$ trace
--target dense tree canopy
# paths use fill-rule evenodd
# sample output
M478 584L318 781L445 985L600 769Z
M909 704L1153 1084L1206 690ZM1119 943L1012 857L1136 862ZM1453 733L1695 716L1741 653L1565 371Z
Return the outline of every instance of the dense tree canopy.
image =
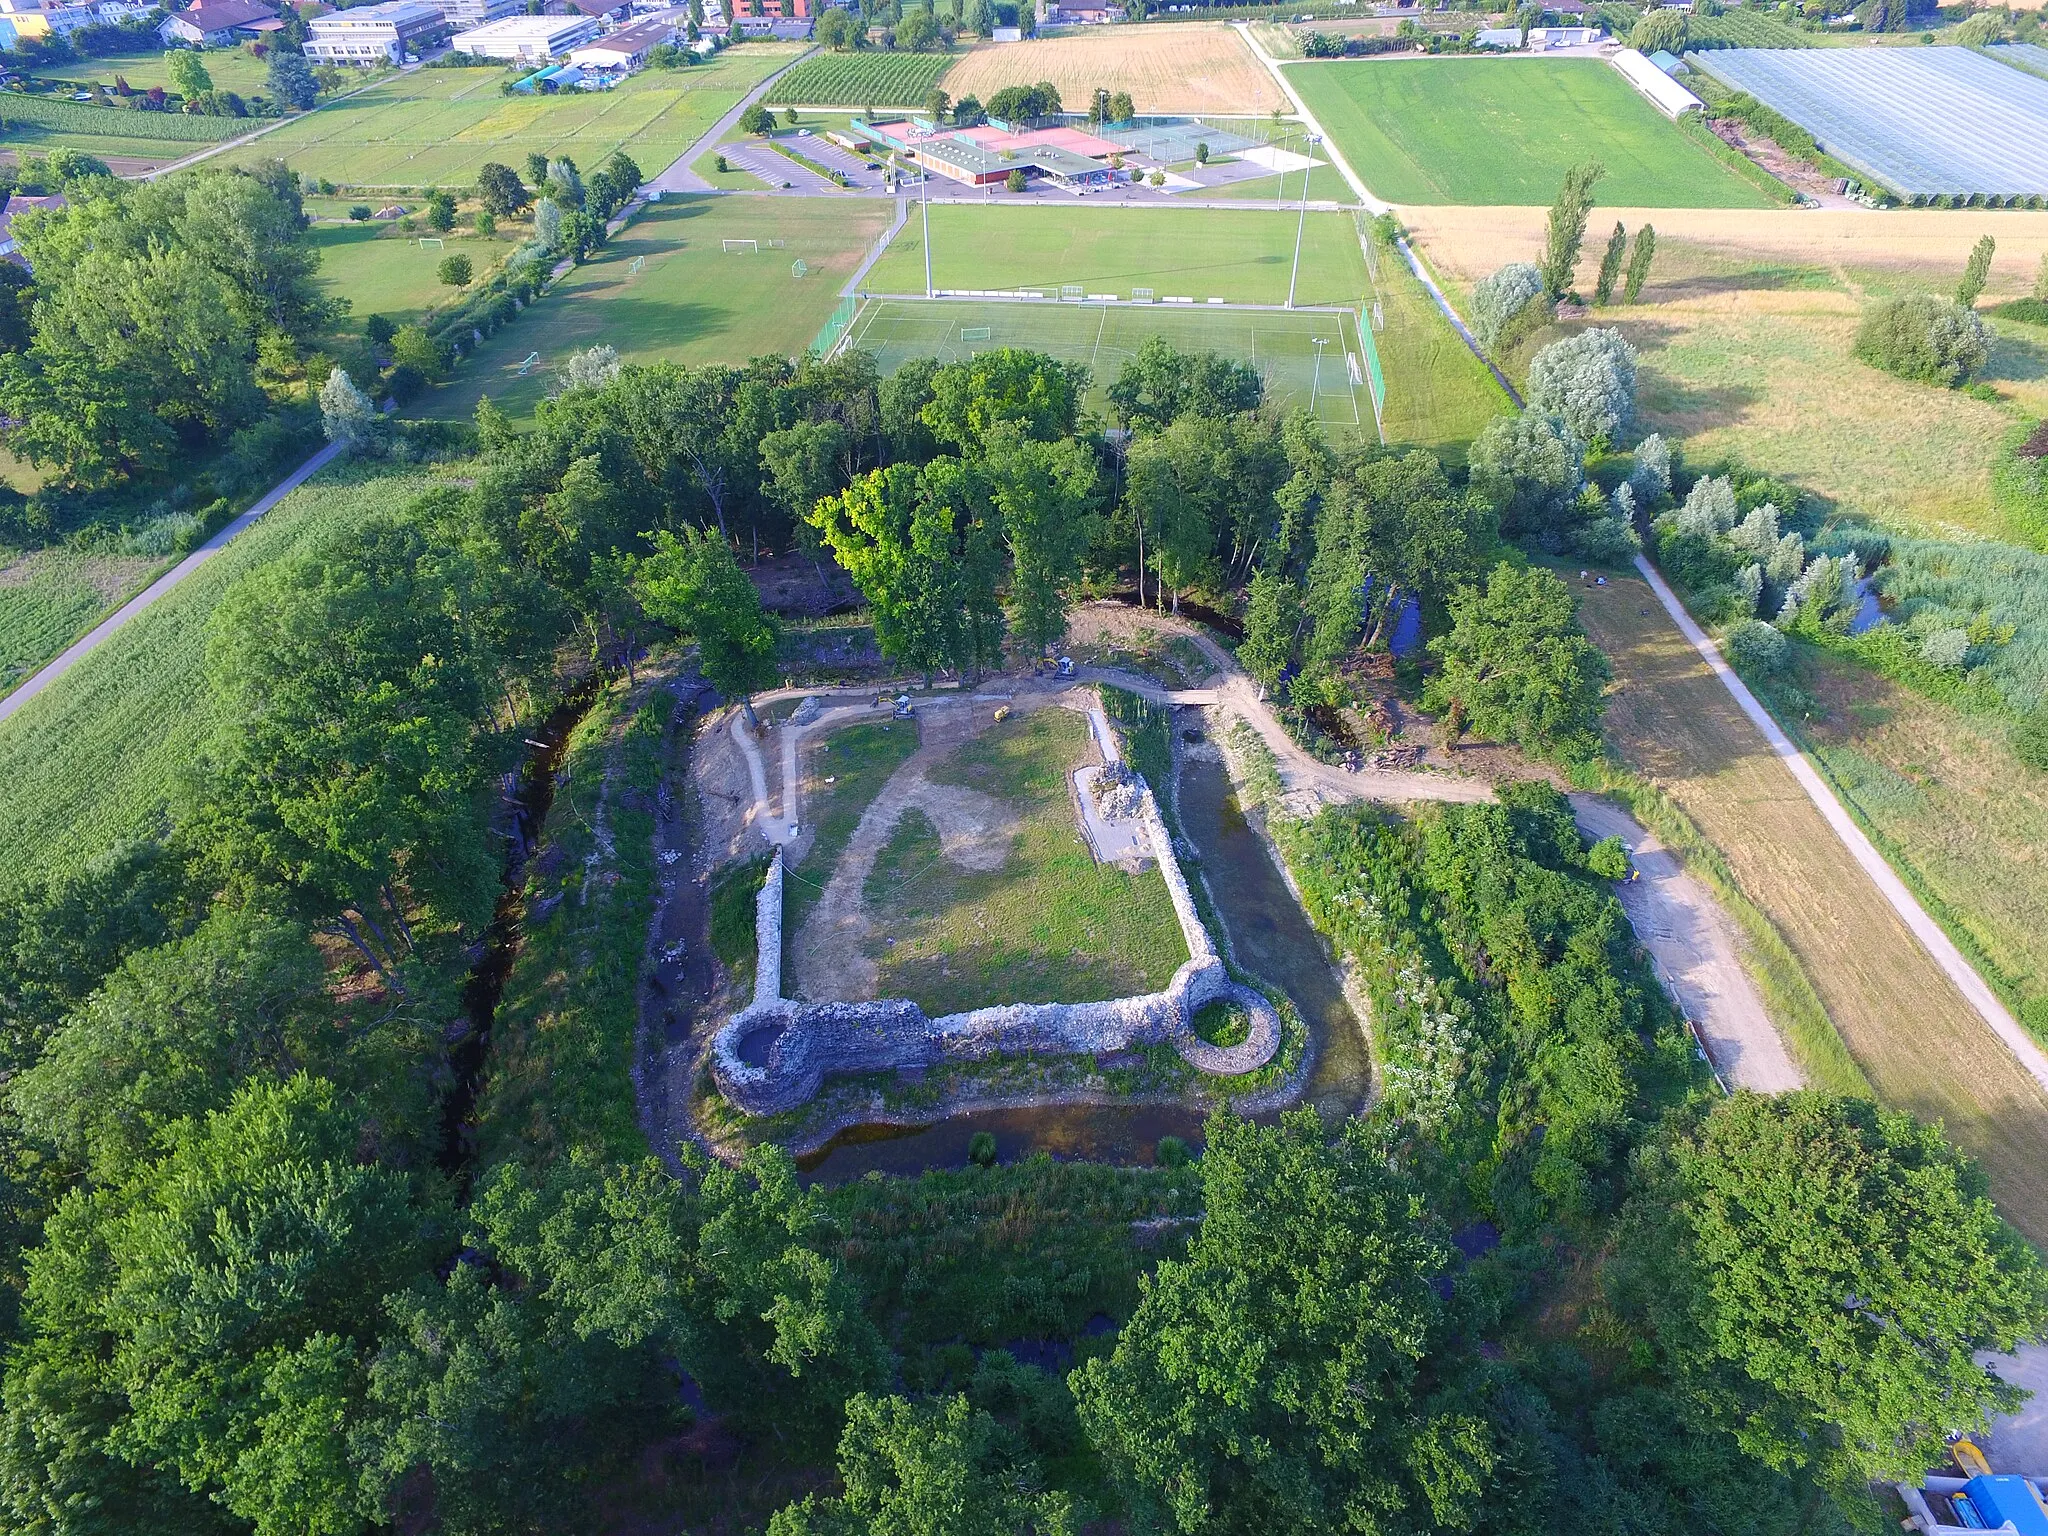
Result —
M1597 749L1608 663L1577 626L1577 603L1557 574L1538 567L1518 568L1503 562L1478 586L1463 587L1450 597L1451 630L1429 643L1443 665L1426 690L1429 708L1441 712L1458 705L1474 730L1489 738L1518 744L1542 756L1580 757Z

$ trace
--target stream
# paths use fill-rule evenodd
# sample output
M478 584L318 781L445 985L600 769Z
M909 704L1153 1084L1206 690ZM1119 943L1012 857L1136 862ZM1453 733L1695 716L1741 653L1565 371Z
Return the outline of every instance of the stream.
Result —
M1313 1062L1306 1098L1332 1119L1364 1108L1371 1089L1371 1065L1366 1041L1324 947L1257 834L1240 812L1223 763L1212 752L1184 756L1179 772L1178 805L1183 831L1193 843L1235 958L1247 969L1285 990L1310 1027ZM809 1182L839 1183L875 1170L894 1175L966 1165L971 1137L984 1130L996 1137L999 1161L1009 1162L1042 1150L1058 1158L1145 1165L1154 1161L1158 1139L1171 1134L1200 1150L1203 1115L1177 1106L1066 1106L978 1111L920 1127L859 1126L847 1130L800 1164Z

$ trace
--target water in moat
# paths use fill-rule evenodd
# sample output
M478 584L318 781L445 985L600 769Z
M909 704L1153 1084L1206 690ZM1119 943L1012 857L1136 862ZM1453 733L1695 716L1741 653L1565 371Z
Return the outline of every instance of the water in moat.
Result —
M1340 978L1260 838L1241 813L1221 761L1206 752L1183 760L1177 801L1183 830L1192 842L1237 962L1286 991L1309 1025L1314 1062L1307 1097L1331 1119L1363 1108L1370 1090L1370 1060L1361 1027L1345 998ZM874 1171L911 1175L932 1168L965 1166L972 1137L982 1130L995 1135L1000 1161L1008 1162L1042 1149L1054 1157L1138 1164L1153 1162L1159 1139L1172 1134L1199 1150L1202 1116L1173 1106L1076 1106L978 1111L922 1127L861 1126L846 1131L803 1163L808 1179L835 1184Z

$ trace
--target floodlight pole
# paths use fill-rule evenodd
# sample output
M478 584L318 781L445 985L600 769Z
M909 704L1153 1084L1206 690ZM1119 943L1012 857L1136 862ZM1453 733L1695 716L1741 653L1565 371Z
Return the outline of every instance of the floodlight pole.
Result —
M1307 134L1304 139L1309 152L1305 157L1311 164L1304 168L1304 180L1295 250L1290 278L1290 286L1286 309L1294 309L1301 249L1305 228L1306 208L1313 160L1312 149L1320 140L1314 134Z
M933 298L932 253L929 230L928 200L929 169L922 169L920 178L921 204L927 300Z
M1320 366L1328 338L1312 338L1316 351L1316 361L1313 375L1310 407L1311 415L1313 416L1319 390Z

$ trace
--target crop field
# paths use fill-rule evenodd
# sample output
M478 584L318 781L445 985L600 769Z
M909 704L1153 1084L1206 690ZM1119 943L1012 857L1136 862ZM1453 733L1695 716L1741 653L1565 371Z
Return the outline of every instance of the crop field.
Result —
M1156 295L1274 306L1286 303L1299 217L1295 211L1129 208L1061 203L1045 207L935 203L930 209L933 287L944 290L1058 289L1070 284L1128 299L1134 287L1152 287ZM1305 305L1355 305L1369 289L1354 219L1346 212L1311 213L1306 221L1296 302ZM884 294L925 293L924 237L920 214L914 208L910 220L863 282L868 291Z
M697 67L642 72L611 91L507 98L498 90L505 74L483 69L422 70L392 77L362 93L324 106L227 158L232 164L279 156L300 172L351 185L400 187L473 185L479 166L493 160L522 170L528 153L570 157L589 169L622 148L651 176L681 154L754 85L801 50L799 46L763 43L738 46Z
M162 48L75 60L61 64L38 64L30 71L37 79L73 81L83 85L98 83L112 90L118 77L140 92L155 87L171 88ZM200 59L217 89L233 91L245 96L268 93L268 65L243 47L204 49Z
M1660 231L1657 260L1641 304L1596 311L1590 323L1618 327L1641 351L1639 426L1675 439L1695 466L1730 460L1786 478L1836 511L1861 513L1895 527L1932 534L2024 538L1993 494L1993 470L2015 415L2048 416L2048 338L2035 328L1997 320L1986 378L2001 397L1995 403L1903 381L1858 362L1850 353L1862 306L1871 297L1910 287L1951 288L1975 239L1995 230L1999 247L1984 305L2027 292L2048 242L2048 215L2013 211L1769 212L1742 214L1619 211L1631 229L1648 216ZM1504 262L1531 258L1543 236L1540 210L1512 217L1477 208L1405 211L1418 247L1459 303L1475 281ZM1579 287L1584 292L1615 211L1596 209ZM1564 332L1554 327L1531 339L1530 349Z
M0 864L0 883L90 860L120 838L142 831L200 754L214 723L203 675L207 619L222 594L241 573L292 552L329 527L402 503L431 483L425 475L330 468L284 501L0 727Z
M16 556L0 550L0 696L4 696L46 661L60 652L107 612L138 590L166 561L153 557L86 554L54 547Z
M1028 348L1089 366L1094 380L1090 403L1102 408L1105 390L1148 337L1159 335L1181 351L1216 351L1255 363L1265 378L1268 398L1283 409L1308 408L1336 435L1376 438L1370 400L1365 385L1350 383L1346 355L1359 352L1355 312L1337 311L1041 303L891 299L869 301L852 325L848 346L873 351L884 374L913 357L935 356L949 362L1002 346ZM1400 386L1390 377L1390 395Z
M1005 86L1052 82L1069 110L1084 110L1094 89L1129 92L1139 114L1199 112L1259 115L1292 107L1267 70L1231 28L1220 24L1186 24L1092 29L1081 34L973 48L958 58L939 81L956 100L970 94L984 101Z
M1762 193L1685 137L1606 63L1588 59L1391 58L1378 60L1289 65L1288 77L1350 165L1376 194L1396 204L1547 205L1553 200L1567 168L1589 158L1601 160L1608 172L1595 191L1602 202L1616 206L1746 208L1771 206Z
M1743 893L1774 923L1803 965L1838 1032L1882 1099L1945 1126L1948 1136L1984 1166L2004 1214L2038 1244L2048 1238L2048 1099L1958 993L1851 860L1825 821L1640 580L1624 576L1584 594L1583 622L1612 662L1617 685L1606 716L1609 738L1631 766L1669 794L1724 857Z
M797 356L809 345L837 306L839 291L890 217L885 201L705 197L669 198L647 209L596 257L566 277L517 325L506 327L476 349L451 382L420 403L424 415L467 416L485 393L513 414L525 414L545 394L554 370L574 352L599 344L614 345L626 362L738 363L763 354ZM726 254L725 238L755 238L760 248L751 254ZM791 276L798 259L809 269L802 279ZM786 242L780 250L767 247L770 238Z
M27 140L38 145L75 142L90 150L92 140L135 141L176 144L194 149L239 136L263 124L245 119L210 117L102 106L53 97L10 94L0 105L0 121L4 121L10 142Z
M920 107L936 82L952 62L948 54L892 52L825 53L803 61L778 80L765 99L771 104L861 107L867 106Z
M1831 154L1903 194L2048 194L2048 81L2000 64L1963 47L1917 49L1743 49L1702 53L1702 67L1729 85L1754 96L1810 131Z
M1097 864L1079 830L1065 773L1088 758L1089 729L1082 715L1060 708L1044 708L993 727L932 768L930 782L992 797L1014 821L1007 856L996 870L975 869L949 856L930 820L917 809L904 812L867 878L866 902L887 942L874 948L878 997L910 996L932 1015L1019 1001L1079 1002L1162 989L1188 954L1164 881L1155 867L1136 874Z

